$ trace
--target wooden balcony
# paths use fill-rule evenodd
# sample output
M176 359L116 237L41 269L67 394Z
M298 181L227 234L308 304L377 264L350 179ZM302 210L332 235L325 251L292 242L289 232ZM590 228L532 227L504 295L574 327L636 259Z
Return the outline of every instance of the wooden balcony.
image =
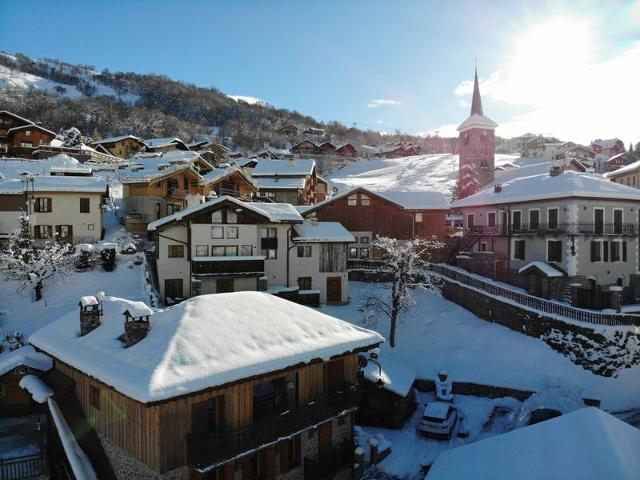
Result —
M355 386L346 386L344 391L331 395L319 400L254 423L247 427L233 432L218 434L203 438L197 438L189 434L187 438L187 460L189 465L198 468L217 465L244 453L256 450L276 444L279 440L304 431L318 424L329 420L343 412L357 409L358 393Z
M385 268L385 264L382 260L358 259L347 259L347 270L376 270Z
M264 257L199 257L195 257L192 263L192 273L196 275L213 275L218 274L222 275L237 274L262 274L264 271Z
M171 198L182 200L184 200L189 193L188 190L176 188L175 189L171 189L167 191L167 196Z
M304 458L304 480L326 480L331 478L342 470L348 468L352 468L354 457L354 444L351 442L345 442L341 446L335 447L322 458L314 459Z

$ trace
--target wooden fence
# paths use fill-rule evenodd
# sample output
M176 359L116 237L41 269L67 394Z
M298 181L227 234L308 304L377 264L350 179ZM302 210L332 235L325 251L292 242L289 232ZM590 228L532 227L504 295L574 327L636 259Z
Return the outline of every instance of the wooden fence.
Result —
M48 463L44 454L31 455L9 458L0 458L0 480L10 480L31 479L48 476Z
M587 310L561 304L499 286L489 281L482 280L476 277L469 275L447 266L438 264L429 265L430 270L443 276L495 296L509 300L523 306L549 314L563 317L573 320L592 324L612 326L640 326L640 315L613 313L605 313Z

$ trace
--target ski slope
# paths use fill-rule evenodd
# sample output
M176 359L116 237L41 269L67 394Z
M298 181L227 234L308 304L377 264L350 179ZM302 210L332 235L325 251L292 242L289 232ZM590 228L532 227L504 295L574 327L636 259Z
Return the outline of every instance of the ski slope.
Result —
M380 191L392 190L397 191L437 191L449 196L457 180L458 155L446 154L437 154L433 155L420 155L390 159L382 158L362 159L350 164L328 175L327 179L339 190L362 187ZM523 160L517 155L496 154L495 162L496 166L511 162L518 164Z

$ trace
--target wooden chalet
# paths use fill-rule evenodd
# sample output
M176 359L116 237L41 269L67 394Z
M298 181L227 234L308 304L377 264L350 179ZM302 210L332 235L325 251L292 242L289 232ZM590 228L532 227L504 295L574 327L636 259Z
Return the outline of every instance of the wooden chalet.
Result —
M154 138L144 139L143 141L146 146L146 151L151 152L158 152L156 153L168 152L176 150L181 150L185 151L190 149L185 142L180 139L176 137L164 137L162 138Z
M615 155L610 158L606 161L607 171L612 172L633 162L631 155L625 151Z
M336 153L336 145L329 141L328 141L321 143L319 146L322 151L323 154L327 155L331 155Z
M346 143L339 146L337 146L335 151L338 155L346 157L357 157L358 153L355 147L350 143Z
M340 223L355 236L356 242L349 245L349 263L352 268L360 262L366 268L366 261L379 258L382 253L372 247L371 242L377 237L385 236L403 240L418 238L429 239L434 236L442 240L445 235L445 220L449 210L449 201L440 192L376 192L360 187L331 197L305 210L302 215L307 218L316 218L320 221L331 221Z
M323 153L322 149L315 143L309 139L305 139L292 146L289 153L304 155L319 155Z
M14 156L19 157L31 157L34 151L43 145L47 145L56 137L55 133L29 120L5 110L0 111L0 155Z
M626 151L624 144L620 139L615 138L611 139L604 139L606 140L599 139L592 142L591 147L594 151L598 154L606 155L610 157L624 152Z
M229 196L247 201L251 199L258 191L257 185L249 175L244 172L244 170L235 166L231 166L224 168L215 168L203 175L200 182L202 195L207 196L213 192L218 196Z
M29 394L20 387L19 383L22 378L27 375L39 375L52 368L52 362L50 357L34 350L32 346L26 346L11 352L4 353L0 358L0 417L30 414L33 410L33 403Z
M126 159L139 152L145 150L147 146L142 139L133 135L123 135L125 136L111 137L94 142L91 146L96 149L99 148L109 154Z
M311 159L296 159L292 158L287 160L261 160L257 162L251 173L253 179L257 185L261 196L267 197L269 200L281 203L289 203L295 205L305 205L314 204L326 195L326 188L324 184L318 190L317 172L315 160Z
M299 130L297 126L292 124L289 124L282 127L277 131L280 133L286 135L293 136L297 136L299 132Z
M304 479L350 478L354 451L352 427L357 406L358 353L376 347L384 340L378 334L269 294L256 292L240 292L229 294L199 296L166 310L154 312L145 305L114 297L100 297L99 321L79 338L77 313L68 314L38 331L29 339L34 346L52 357L54 371L78 407L74 414L89 419L118 478L235 479ZM124 318L123 311L139 317L148 327L136 343L128 346L117 339L135 322ZM315 341L308 341L311 330Z

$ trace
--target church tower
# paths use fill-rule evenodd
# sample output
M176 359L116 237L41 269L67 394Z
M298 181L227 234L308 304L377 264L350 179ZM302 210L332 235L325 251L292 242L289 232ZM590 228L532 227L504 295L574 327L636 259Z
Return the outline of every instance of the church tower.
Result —
M471 195L494 180L495 146L495 130L497 124L484 115L478 82L477 67L475 72L473 96L470 115L457 129L459 133L458 149L459 159L458 197L463 198Z

